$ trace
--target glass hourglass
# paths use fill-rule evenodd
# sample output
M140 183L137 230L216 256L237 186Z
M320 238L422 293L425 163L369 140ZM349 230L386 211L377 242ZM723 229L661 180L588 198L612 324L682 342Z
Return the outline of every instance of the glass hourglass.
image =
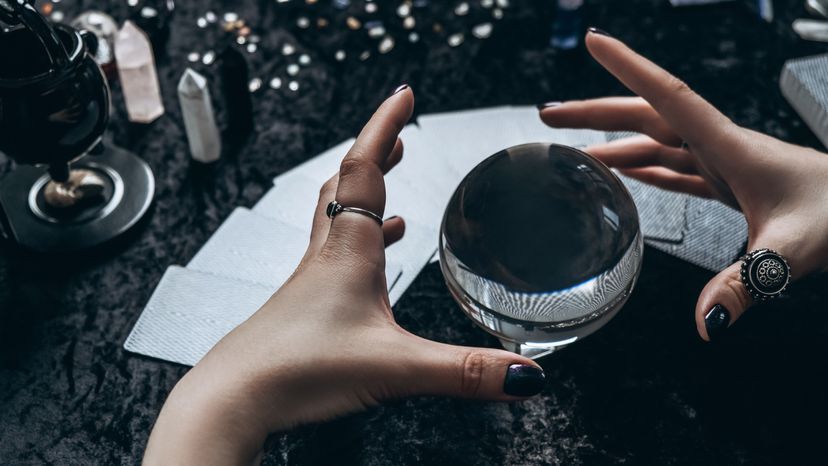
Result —
M506 349L529 357L538 358L595 332L614 317L630 296L641 267L643 247L636 207L624 185L604 164L579 150L561 145L536 143L517 146L498 152L481 163L466 176L451 197L443 218L440 237L441 268L449 290L464 312L485 330L498 338Z

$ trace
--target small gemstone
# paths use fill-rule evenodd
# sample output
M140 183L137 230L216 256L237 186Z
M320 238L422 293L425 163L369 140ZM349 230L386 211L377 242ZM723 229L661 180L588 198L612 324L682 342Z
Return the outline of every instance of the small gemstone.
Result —
M476 38L480 39L484 39L489 37L492 33L493 27L492 23L483 23L476 26L472 29L472 33Z
M148 6L142 8L140 13L141 17L149 19L149 18L153 18L158 16L158 11L154 8Z
M380 53L383 54L390 52L395 46L395 42L393 38L387 35L380 43L378 47Z
M361 21L355 17L351 16L346 19L346 25L347 25L349 29L356 30L360 29L362 25Z
M448 41L448 45L452 47L456 47L462 44L463 43L465 38L463 33L457 33L450 36L449 35Z

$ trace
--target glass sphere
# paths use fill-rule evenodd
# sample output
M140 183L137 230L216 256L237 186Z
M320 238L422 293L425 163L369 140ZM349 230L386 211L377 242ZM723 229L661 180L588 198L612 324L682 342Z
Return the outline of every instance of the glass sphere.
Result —
M574 148L559 145L538 143L512 147L487 158L465 177L450 199L442 223L440 239L441 265L448 287L464 311L486 330L498 337L508 349L530 355L546 354L556 347L570 343L593 332L610 320L627 300L640 270L643 246L636 207L622 182L601 162Z

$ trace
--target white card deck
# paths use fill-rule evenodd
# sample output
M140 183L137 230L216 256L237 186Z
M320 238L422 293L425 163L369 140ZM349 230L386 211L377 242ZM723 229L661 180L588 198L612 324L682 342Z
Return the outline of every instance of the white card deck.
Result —
M449 197L463 176L453 168L439 150L440 142L435 136L410 124L401 132L400 137L403 142L404 154L399 164L385 177L386 191L386 216L399 215L407 221L412 221L424 225L439 225Z
M581 148L606 142L606 132L586 129L552 128L546 125L540 118L538 109L529 105L520 107L513 107L511 115L519 129L521 135L522 143L547 142Z
M293 272L307 249L309 238L308 233L286 223L263 217L243 208L237 208L219 228L190 262L187 268L243 280L264 285L274 290L281 286Z
M506 148L525 142L514 118L512 108L504 106L466 111L426 115L418 119L421 129L435 134L441 145L434 149L434 155L445 158L452 167L463 176L486 158Z
M428 264L438 247L438 239L439 227L421 225L409 220L406 224L406 231L403 239L386 249L387 262L400 264L402 272L396 284L390 290L389 294L391 305L395 305L415 279L422 269Z
M302 172L296 172L289 176L276 178L274 185L252 209L257 214L284 222L309 234L312 225L313 218L318 205L319 191L323 182L318 182L309 174Z
M270 287L208 273L185 269L177 266L171 266L165 273L124 345L126 350L152 357L187 365L194 365L224 336L248 318L266 302L274 291Z
M297 175L309 178L319 187L339 170L340 163L353 145L355 138L351 138L334 146L318 155L282 174L274 179L274 184L280 179L285 180Z
M190 262L186 268L264 285L273 290L278 289L294 272L305 252L309 243L310 228L301 229L281 221L259 215L247 209L237 208L220 227ZM391 286L398 281L402 265L390 260L386 266L387 285Z

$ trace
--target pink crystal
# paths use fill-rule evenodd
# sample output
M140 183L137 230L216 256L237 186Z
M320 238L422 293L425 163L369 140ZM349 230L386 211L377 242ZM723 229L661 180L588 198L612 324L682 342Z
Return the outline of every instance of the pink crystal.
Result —
M115 53L118 71L128 113L129 120L138 123L150 123L165 113L160 93L160 88L151 44L146 34L130 21L126 21L116 36L115 43Z

